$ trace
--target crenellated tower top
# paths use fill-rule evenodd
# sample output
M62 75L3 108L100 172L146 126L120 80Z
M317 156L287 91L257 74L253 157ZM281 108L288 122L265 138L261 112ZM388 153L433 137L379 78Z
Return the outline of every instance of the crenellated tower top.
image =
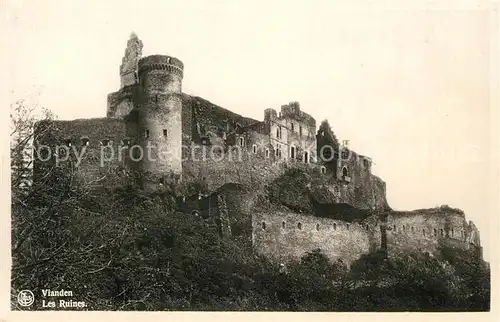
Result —
M138 74L141 74L147 71L157 70L158 71L164 71L168 73L176 74L182 78L183 76L183 70L184 66L182 62L177 58L165 55L152 55L143 58L139 60L138 65Z

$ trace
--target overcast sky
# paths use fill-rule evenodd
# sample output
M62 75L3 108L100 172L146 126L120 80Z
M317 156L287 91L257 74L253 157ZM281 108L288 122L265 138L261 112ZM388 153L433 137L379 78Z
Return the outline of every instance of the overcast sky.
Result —
M493 198L489 184L493 181L490 147L490 112L491 16L486 7L463 5L456 1L426 7L418 4L393 6L387 1L378 1L376 5L347 5L337 1L77 1L18 1L3 6L8 28L6 51L8 63L6 72L11 100L28 97L54 112L62 119L105 117L107 94L119 89L119 68L129 34L134 31L144 43L144 54L168 54L183 60L185 67L183 88L186 93L197 95L240 114L262 120L264 108L276 108L291 101L299 101L303 110L313 115L318 123L326 117L340 140L350 140L350 146L359 153L372 157L375 163L373 172L387 182L388 201L393 208L402 210L429 207L445 204L463 209L468 219L474 221L480 229L486 254L489 248L488 240L496 228L491 224Z

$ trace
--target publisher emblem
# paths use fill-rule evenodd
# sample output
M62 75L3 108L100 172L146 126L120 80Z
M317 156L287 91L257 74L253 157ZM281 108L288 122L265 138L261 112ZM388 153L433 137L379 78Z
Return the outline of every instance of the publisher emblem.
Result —
M32 305L34 301L34 294L29 290L23 290L21 291L20 291L17 298L18 298L18 302L21 306L26 307Z

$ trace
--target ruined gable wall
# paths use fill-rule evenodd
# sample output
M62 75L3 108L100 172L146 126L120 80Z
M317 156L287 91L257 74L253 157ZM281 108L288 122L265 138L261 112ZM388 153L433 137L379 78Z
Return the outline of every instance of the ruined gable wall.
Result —
M204 135L209 131L221 135L223 131L228 132L234 130L234 125L239 124L242 126L246 126L258 121L255 119L247 118L216 105L200 97L183 94L183 107L184 113L183 117L187 116L187 118L183 120L183 133L187 134L191 132L193 142L200 144L200 135Z

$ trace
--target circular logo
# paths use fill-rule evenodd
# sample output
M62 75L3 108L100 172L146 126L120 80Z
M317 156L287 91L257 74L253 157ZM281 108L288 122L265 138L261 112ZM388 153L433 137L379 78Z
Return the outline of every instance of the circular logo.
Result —
M21 291L20 291L17 298L18 298L18 303L22 306L26 307L32 305L34 301L34 294L29 290L23 290Z

